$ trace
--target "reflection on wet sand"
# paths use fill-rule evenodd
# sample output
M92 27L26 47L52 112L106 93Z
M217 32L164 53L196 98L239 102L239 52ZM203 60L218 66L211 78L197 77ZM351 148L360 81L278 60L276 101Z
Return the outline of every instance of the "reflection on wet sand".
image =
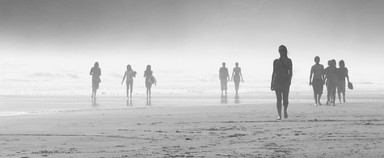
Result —
M240 99L238 95L236 95L235 98L235 103L238 104L240 103Z
M133 106L132 99L128 99L126 102L126 106Z
M92 107L98 107L100 105L98 104L97 103L96 98L93 98L92 101Z
M149 98L147 98L146 103L147 106L151 106L151 99Z
M221 98L221 104L227 104L228 103L227 96L228 95L222 95Z

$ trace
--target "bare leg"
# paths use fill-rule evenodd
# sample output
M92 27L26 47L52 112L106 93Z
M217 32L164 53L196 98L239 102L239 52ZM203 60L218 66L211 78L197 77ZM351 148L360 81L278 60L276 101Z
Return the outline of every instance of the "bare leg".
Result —
M289 95L289 91L285 91L287 92L283 92L283 99L284 113L284 118L288 118L288 115L287 110L289 102L288 99Z
M318 99L318 105L322 105L320 101L322 94L319 94Z
M315 105L316 107L318 104L318 102L317 95L318 94L314 93Z
M345 96L345 92L342 92L343 96L343 101L345 104L346 101Z
M277 104L278 118L276 119L281 120L281 116L282 102L282 92L278 91L275 91L277 100L277 103L276 106Z

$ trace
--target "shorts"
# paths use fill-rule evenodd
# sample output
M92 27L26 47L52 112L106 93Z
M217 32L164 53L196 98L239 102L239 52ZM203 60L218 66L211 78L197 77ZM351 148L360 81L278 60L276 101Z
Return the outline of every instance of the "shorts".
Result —
M322 94L323 92L323 86L324 84L322 79L318 78L317 79L313 79L312 86L313 86L313 90L315 94Z

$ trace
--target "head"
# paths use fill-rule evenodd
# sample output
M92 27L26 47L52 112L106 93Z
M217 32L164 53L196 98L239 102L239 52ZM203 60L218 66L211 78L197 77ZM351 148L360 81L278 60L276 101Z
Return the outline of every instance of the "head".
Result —
M339 67L340 67L344 68L345 66L345 62L342 60L340 60L339 63Z
M328 61L328 66L331 66L331 60Z
M226 65L225 61L224 63L223 61L222 66L225 67Z
M278 47L280 48L279 49L280 57L287 57L287 53L288 53L286 46L282 45Z
M237 63L236 61L235 66L238 67L239 65L238 61Z
M321 57L317 56L314 58L315 63L318 64L320 62L320 58Z
M127 70L132 70L131 65L127 65Z
M336 66L336 61L337 60L333 59L331 61L331 66L337 67Z
M147 65L146 70L150 71L151 69L151 65Z
M97 62L95 62L94 67L99 67L99 63Z

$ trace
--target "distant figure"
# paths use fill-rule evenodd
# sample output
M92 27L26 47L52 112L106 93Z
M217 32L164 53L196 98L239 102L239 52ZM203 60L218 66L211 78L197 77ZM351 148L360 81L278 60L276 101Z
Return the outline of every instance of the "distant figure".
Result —
M146 90L147 98L147 99L151 98L151 90L152 84L155 84L156 86L157 82L154 76L153 75L153 71L151 70L151 66L149 65L148 64L144 73L145 81Z
M312 85L313 87L315 103L315 106L320 105L322 105L320 101L323 92L324 78L324 66L321 64L319 64L320 60L320 57L316 56L314 59L314 60L316 64L311 67L310 76L310 80L309 85ZM312 77L313 75L313 79Z
M233 72L232 75L231 80L233 80L235 84L236 97L238 97L238 93L240 81L240 78L242 82L244 82L243 77L241 72L241 68L240 68L238 63L236 61L235 66L237 67L233 68Z
M328 105L330 101L330 89L328 89L328 80L326 80L326 76L330 68L331 62L331 60L328 60L327 65L328 65L327 68L324 69L324 77L325 75L324 80L327 90L327 100L326 104Z
M227 81L231 80L230 79L229 75L228 70L225 66L226 65L224 61L222 64L222 66L219 70L219 77L221 85L221 94L223 95L224 90L225 92L226 95L227 93Z
M282 44L279 48L280 57L279 59L275 59L273 63L273 70L271 84L271 91L275 91L277 100L277 107L278 115L280 115L276 118L281 121L281 116L282 102L283 100L284 112L284 118L288 118L287 108L289 103L288 99L290 86L293 73L293 69L292 62L290 58L288 58L287 53L288 53L287 48L283 45Z
M126 79L126 92L127 98L132 98L133 86L133 78L136 77L136 71L133 71L131 67L131 65L127 65L127 69L124 74L124 76L122 80L121 84L123 84L125 77Z
M325 78L327 86L328 96L327 96L329 99L326 104L329 105L329 103L331 103L335 106L336 87L337 85L337 76L336 59L335 61L334 59L330 61L329 68L328 66L325 70Z
M98 87L99 89L99 84L101 81L100 77L101 75L101 69L99 67L99 63L97 62L95 62L94 67L92 67L90 71L90 75L92 75L92 96L90 97L95 98L96 98L96 94Z
M339 68L337 70L337 81L338 79L337 88L338 97L340 104L341 102L341 92L343 96L343 100L344 104L346 102L345 97L346 85L345 78L347 78L348 83L350 83L349 79L348 70L345 66L345 62L342 60L340 60L339 63Z

